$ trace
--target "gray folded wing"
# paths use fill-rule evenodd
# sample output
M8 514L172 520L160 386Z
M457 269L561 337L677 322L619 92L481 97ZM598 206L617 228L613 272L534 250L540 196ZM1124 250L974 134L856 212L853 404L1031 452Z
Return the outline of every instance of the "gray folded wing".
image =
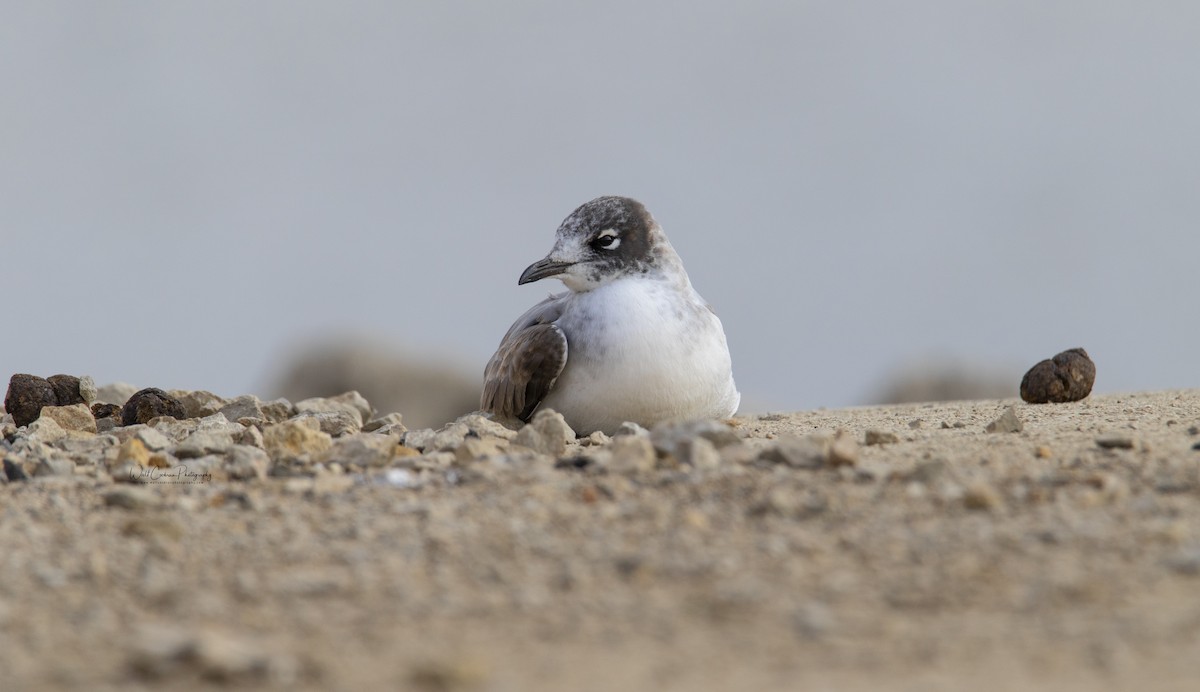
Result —
M498 349L485 368L483 392L481 398L481 409L502 416L528 420L538 405L550 391L566 364L568 347L566 336L553 322L562 314L562 300L553 296L536 305L519 318L505 335Z

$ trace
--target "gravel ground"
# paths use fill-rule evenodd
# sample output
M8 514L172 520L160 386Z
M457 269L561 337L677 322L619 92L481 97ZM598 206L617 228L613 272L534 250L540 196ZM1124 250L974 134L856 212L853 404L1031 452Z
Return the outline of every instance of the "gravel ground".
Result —
M194 418L128 426L44 423L3 427L7 482L0 486L0 687L6 690L256 688L467 690L757 689L898 690L1193 690L1200 669L1200 390L1095 397L1071 404L1029 405L1012 400L826 410L738 418L731 422L575 440L549 415L516 434L475 417L437 431L405 430L396 418L378 418L355 397L296 404L181 397ZM1011 405L1020 432L985 432Z

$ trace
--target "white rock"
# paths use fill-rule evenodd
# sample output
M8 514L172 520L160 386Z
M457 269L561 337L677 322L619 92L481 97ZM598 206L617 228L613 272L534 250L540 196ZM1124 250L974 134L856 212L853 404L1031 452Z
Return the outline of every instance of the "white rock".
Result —
M568 443L575 441L575 433L565 421L562 415L551 409L542 409L536 413L531 421L519 431L513 439L513 443L556 458L564 454Z

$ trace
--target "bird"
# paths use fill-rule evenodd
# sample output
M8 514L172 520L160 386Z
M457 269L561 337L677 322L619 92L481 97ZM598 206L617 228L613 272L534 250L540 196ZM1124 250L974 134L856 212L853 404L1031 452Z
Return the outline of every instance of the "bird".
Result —
M559 225L550 254L528 266L519 277L518 286L552 277L560 280L568 290L537 303L516 320L485 367L480 409L496 417L528 421L541 409L557 410L573 430L584 436L598 430L611 435L627 421L649 428L663 421L690 419L726 419L736 414L741 398L733 377L730 352L721 320L694 288L680 258L664 232L642 203L628 197L603 196L580 205Z

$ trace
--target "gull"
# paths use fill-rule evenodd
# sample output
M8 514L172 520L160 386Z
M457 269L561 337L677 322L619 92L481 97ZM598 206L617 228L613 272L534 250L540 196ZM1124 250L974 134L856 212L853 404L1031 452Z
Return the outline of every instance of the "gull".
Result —
M480 409L499 417L529 420L540 408L557 410L578 434L602 431L611 434L626 421L649 427L666 420L731 417L741 401L732 374L731 360L721 320L693 287L682 262L660 226L640 202L626 197L604 196L581 205L559 225L551 253L523 270L518 285L553 277L561 280L568 290L541 301L515 321L486 366Z

